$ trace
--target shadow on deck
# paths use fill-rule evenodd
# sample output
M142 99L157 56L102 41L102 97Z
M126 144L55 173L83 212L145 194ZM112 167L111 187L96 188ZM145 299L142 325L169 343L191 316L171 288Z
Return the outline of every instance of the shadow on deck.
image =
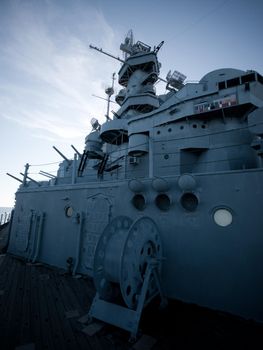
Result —
M197 348L208 349L262 349L263 340L263 326L250 321L246 321L192 305L172 301L165 310L159 311L155 303L145 310L140 324L143 333L149 336L144 343L139 340L134 346L128 342L129 337L128 333L112 326L106 325L100 328L98 332L91 336L86 333L87 325L78 321L82 316L87 314L95 293L92 281L86 278L75 278L65 274L60 270L40 264L31 264L8 255L0 255L0 346L1 350L14 349L28 350L39 349L108 349L149 349L193 349Z

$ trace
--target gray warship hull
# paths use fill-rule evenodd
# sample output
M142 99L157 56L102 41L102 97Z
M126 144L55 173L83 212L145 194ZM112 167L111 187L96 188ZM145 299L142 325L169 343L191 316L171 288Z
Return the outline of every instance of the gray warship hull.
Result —
M263 217L260 212L263 205L263 77L255 71L242 71L234 69L221 69L208 73L197 83L184 84L185 76L176 71L167 75L167 94L156 96L154 85L158 80L159 68L157 53L162 43L153 50L142 42L132 43L130 38L120 47L127 55L119 72L119 84L124 87L115 98L120 107L111 120L108 113L113 87L106 90L108 97L107 121L101 125L96 120L92 120L93 131L86 137L84 153L75 153L73 161L68 159L56 149L64 159L60 165L56 176L43 172L51 180L39 183L29 177L27 163L21 186L16 195L16 203L10 235L8 251L34 262L39 261L93 277L97 292L89 313L91 317L97 318L131 331L132 337L136 335L142 309L158 294L163 298L173 298L254 319L263 322L263 280L261 271L263 264ZM119 306L117 296L121 296L124 306Z
M190 302L262 321L263 317L263 305L262 301L263 281L261 271L263 263L262 249L263 243L262 231L263 219L261 212L263 194L262 190L263 170L248 170L196 175L198 195L200 199L199 208L193 213L186 212L180 203L182 191L178 186L178 177L166 177L171 185L170 195L171 205L169 212L160 212L154 203L156 192L153 188L151 180L144 180L143 184L147 198L147 206L142 214L153 218L160 229L163 245L163 255L165 259L162 269L162 280L165 292L168 297ZM131 202L133 194L128 185L128 181L123 181L117 184L115 181L100 185L99 191L97 185L62 186L58 189L26 191L17 194L16 209L13 222L9 248L9 252L67 269L67 259L73 256L75 263L75 272L92 275L92 265L96 243L100 234L112 217L125 214L135 220L139 215ZM212 217L212 212L215 208L224 206L232 208L235 221L227 228L215 227ZM72 206L80 215L81 224L74 219L70 220L63 214L67 205Z

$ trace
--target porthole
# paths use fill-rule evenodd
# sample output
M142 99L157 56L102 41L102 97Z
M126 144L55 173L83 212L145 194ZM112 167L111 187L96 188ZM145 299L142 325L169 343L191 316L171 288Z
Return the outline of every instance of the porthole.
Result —
M164 159L167 159L165 160L169 159L169 155L167 154L165 154L164 157Z
M160 133L159 129L157 132L158 136Z
M180 129L183 130L184 128L183 124L182 126L181 124Z
M192 212L196 210L199 202L197 197L194 193L188 192L183 194L180 201L183 208L188 211Z
M225 208L220 208L216 210L215 209L213 216L214 222L219 226L224 227L228 226L232 223L233 219L233 215L232 215L231 211Z
M204 129L207 127L205 126L207 125L203 124L200 126Z
M197 128L197 124L193 124L193 128Z
M170 199L167 194L161 194L157 196L155 200L155 203L158 208L163 211L168 211L170 207L171 204Z
M173 130L170 128L169 127L168 132L171 132Z
M66 206L65 209L65 213L66 217L72 217L73 213L73 208L70 206Z
M132 203L134 207L138 210L142 211L144 210L146 206L146 202L144 196L140 194L136 194L132 199Z

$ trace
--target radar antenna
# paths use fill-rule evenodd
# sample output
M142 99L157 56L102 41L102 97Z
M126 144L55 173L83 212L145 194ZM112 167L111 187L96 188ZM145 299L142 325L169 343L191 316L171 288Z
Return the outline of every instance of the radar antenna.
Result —
M162 46L163 46L164 42L165 41L161 41L155 48L154 46L154 53L156 53L156 55Z
M184 86L184 82L186 78L187 77L183 74L175 70L172 74L170 69L166 77L167 83L167 87L166 87L169 91L169 86L178 90L182 88Z
M110 120L109 113L111 99L110 101L111 96L114 94L114 82L116 78L115 77L115 73L113 73L112 78L112 86L105 89L105 93L108 95L107 104L107 108L106 119L109 120Z
M90 121L92 128L93 131L97 131L99 130L101 126L99 122L98 123L98 119L94 118L93 117Z
M131 55L134 43L134 40L133 31L130 29L127 34L124 40L124 44L123 42L120 46L120 50L124 51L123 52L123 56L125 61L127 59L129 55Z

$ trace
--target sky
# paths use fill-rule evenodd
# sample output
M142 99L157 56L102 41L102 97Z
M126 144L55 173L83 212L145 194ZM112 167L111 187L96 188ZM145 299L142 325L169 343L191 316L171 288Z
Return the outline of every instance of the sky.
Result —
M69 158L73 158L74 151L69 145L73 144L79 151L83 151L85 137L91 130L90 120L94 117L101 122L105 122L106 102L92 95L105 97L105 88L111 84L112 74L120 70L120 63L89 48L89 43L122 58L119 47L129 30L133 30L135 40L140 40L153 47L164 40L164 44L159 53L159 60L162 64L161 77L165 78L169 70L177 70L186 75L188 81L199 81L207 72L221 68L235 68L245 70L254 69L263 75L263 28L262 24L263 0L135 0L131 1L105 0L0 0L0 170L0 207L13 206L19 182L6 175L7 172L21 179L26 162L30 164L29 172L32 178L40 180L47 179L37 173L41 170L56 174L58 163L63 159L52 149L53 144ZM165 85L158 83L158 93L165 93ZM116 93L121 88L115 81ZM111 109L116 110L116 105L112 104Z

